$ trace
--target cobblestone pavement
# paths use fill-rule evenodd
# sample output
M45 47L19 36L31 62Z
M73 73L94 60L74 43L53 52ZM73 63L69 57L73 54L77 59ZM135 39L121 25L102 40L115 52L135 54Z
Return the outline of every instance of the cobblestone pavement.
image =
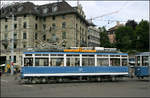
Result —
M15 77L16 76L6 75L2 75L1 80L1 97L150 97L150 79L148 78L144 80L139 80L135 78L132 79L128 78L125 79L120 81L112 82L107 81L105 82L83 82L65 83L61 83L43 84L19 84Z

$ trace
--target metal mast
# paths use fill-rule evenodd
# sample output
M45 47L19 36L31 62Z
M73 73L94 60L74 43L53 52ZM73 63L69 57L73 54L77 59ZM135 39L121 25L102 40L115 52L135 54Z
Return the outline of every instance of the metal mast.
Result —
M12 16L12 28L11 39L12 37L11 42L11 75L15 74L14 73L13 62L14 64L14 19L13 6L12 7L12 14L11 12Z

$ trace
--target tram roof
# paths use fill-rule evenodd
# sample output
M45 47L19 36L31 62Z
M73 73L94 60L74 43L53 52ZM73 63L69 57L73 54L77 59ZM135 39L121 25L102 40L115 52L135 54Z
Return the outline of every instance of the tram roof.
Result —
M140 52L142 53L137 53L136 56L150 56L150 52Z
M129 55L126 53L107 53L93 52L87 52L89 53L85 52L24 52L24 54L93 54L106 55Z

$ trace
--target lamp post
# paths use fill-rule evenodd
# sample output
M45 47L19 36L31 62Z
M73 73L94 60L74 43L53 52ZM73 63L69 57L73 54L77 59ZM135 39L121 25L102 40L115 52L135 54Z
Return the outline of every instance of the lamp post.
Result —
M11 75L13 75L14 74L14 68L13 68L14 67L14 14L13 14L13 10L12 10L12 33L11 33L11 37L12 39L11 39ZM13 8L12 8L13 9Z

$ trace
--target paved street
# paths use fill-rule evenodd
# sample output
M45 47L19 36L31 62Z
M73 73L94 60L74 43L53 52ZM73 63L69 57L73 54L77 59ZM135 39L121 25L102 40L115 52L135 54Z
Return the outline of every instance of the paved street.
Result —
M150 83L149 79L144 80L140 81L136 79L130 80L132 79L124 79L123 81L113 82L107 82L109 81L103 82L87 82L81 83L77 82L73 83L65 83L41 84L20 84L16 81L14 76L7 76L3 75L1 78L1 96L4 97L150 97Z

